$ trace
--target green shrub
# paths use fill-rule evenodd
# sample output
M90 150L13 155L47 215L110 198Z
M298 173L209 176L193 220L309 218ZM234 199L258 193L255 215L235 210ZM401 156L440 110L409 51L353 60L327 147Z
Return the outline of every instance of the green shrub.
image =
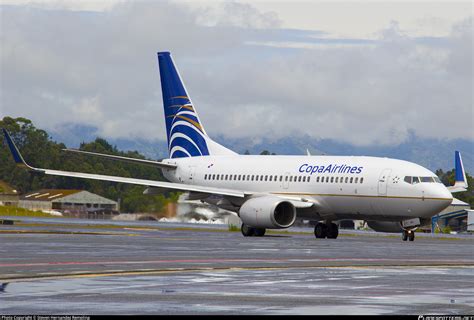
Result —
M452 230L450 226L446 226L442 229L442 233L449 234Z

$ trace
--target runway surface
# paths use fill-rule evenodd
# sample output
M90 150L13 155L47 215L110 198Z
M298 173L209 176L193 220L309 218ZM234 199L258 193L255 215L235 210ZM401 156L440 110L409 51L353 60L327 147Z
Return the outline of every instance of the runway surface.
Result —
M238 232L227 232L227 226L209 226L185 224L168 224L152 222L121 222L62 219L21 219L14 226L0 225L0 283L9 283L0 295L0 314L258 314L474 314L474 237L419 237L413 242L402 242L399 236L388 236L372 233L341 232L341 236L335 240L315 239L310 230L293 228L290 233L270 234L262 238L245 238Z

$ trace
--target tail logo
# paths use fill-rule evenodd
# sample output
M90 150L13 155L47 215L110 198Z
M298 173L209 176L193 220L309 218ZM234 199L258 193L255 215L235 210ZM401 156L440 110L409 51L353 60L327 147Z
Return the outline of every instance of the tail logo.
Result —
M188 157L209 155L209 151L207 145L204 131L200 123L192 104L187 96L175 96L170 98L170 103L167 107L166 117L169 122L169 153L171 158Z

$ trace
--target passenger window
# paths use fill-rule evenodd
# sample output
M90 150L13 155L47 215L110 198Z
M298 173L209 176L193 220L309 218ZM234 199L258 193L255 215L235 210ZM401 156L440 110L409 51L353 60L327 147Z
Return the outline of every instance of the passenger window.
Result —
M362 184L364 179L362 176L360 179L360 183Z
M356 177L354 181L354 183L358 183L358 177Z
M345 177L345 183L348 183L348 177Z
M270 175L269 178L270 183L271 182L273 177L273 176Z
M265 175L265 181L267 181L268 177L268 175Z
M205 180L207 180L207 174L205 174L204 179Z
M335 179L335 183L338 183L339 177L336 177Z
M316 177L316 182L319 183L319 176Z
M310 182L311 178L309 175L307 178L307 182Z
M254 175L251 176L251 181L254 181Z
M282 182L283 180L283 176L280 176L280 177L279 181Z
M293 176L290 176L289 178L289 182L293 182L292 181Z
M333 183L334 181L334 177L331 177L330 182Z
M330 182L329 181L329 177L326 177L326 183Z
M285 181L288 181L288 176L285 176Z
M276 182L278 178L278 176L276 174L274 177L274 181Z
M301 178L303 177L299 176L298 177L298 182L301 182Z
M350 183L353 183L353 177L350 178Z

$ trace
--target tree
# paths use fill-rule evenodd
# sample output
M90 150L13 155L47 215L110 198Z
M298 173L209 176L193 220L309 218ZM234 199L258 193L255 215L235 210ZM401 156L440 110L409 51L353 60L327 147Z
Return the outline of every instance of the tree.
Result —
M69 171L86 172L163 181L163 177L160 170L154 167L104 159L80 154L72 154L61 150L67 147L63 144L52 141L46 131L36 128L29 119L5 117L0 122L0 127L8 130L26 160L34 166ZM152 196L143 195L143 187L111 182L44 175L36 173L32 174L22 168L16 166L4 141L4 145L0 150L0 179L13 186L22 193L25 193L43 188L78 189L83 189L114 200L121 199L124 212L142 212L146 211L159 212L167 201L177 201L176 194L168 194ZM136 151L122 152L102 138L98 138L90 143L81 143L80 149L86 151L104 153L127 157L146 158Z

